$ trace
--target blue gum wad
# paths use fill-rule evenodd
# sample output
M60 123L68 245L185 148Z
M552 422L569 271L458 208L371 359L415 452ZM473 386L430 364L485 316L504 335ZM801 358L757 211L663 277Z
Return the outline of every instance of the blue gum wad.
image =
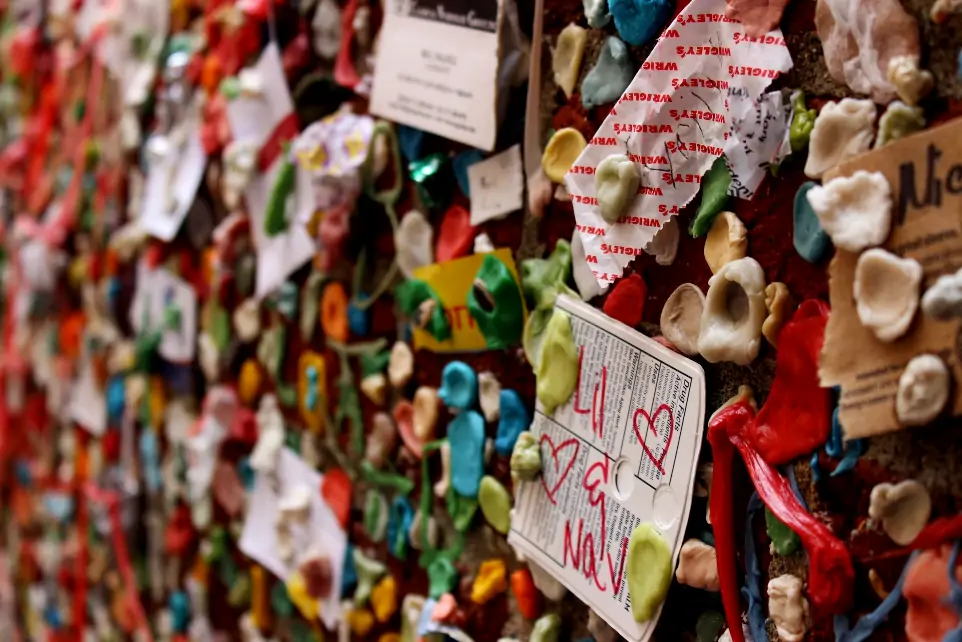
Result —
M556 307L546 327L541 349L540 359L536 373L537 382L536 387L537 397L544 407L546 414L551 415L557 407L565 404L573 394L577 383L579 364L578 350L573 337L570 316Z
M484 472L484 460L485 423L483 418L476 410L461 411L450 423L448 429L448 439L451 451L451 485L459 495L469 498L477 498L480 482Z
M442 385L439 391L439 396L442 402L449 408L464 410L474 407L476 403L478 386L477 375L471 367L464 362L454 361L447 364L442 372Z
M403 496L397 496L392 502L390 510L390 516L387 527L387 539L390 553L402 560L406 559L409 541L408 540L409 531L414 519L414 510L407 498Z
M470 186L468 174L468 167L483 160L484 156L476 149L469 149L455 156L452 161L452 165L458 185L464 195L470 198Z
M500 455L507 456L511 454L520 433L528 428L529 422L527 410L520 396L515 390L503 389L500 393L500 417L494 447L495 451Z
M818 184L814 182L806 182L800 186L795 196L793 214L793 244L796 251L802 258L811 263L816 263L825 258L831 249L831 241L828 235L821 226L815 213L808 200L807 195L810 190Z
M344 560L342 568L341 583L341 594L346 595L357 583L358 578L354 562L353 552L354 550L353 544L348 543L345 552Z
M365 293L361 293L357 297L356 303L352 298L348 308L348 320L351 333L359 337L367 336L370 330L370 318L368 313L368 309L362 309L358 304L366 300L368 297Z
M607 37L599 54L597 62L585 77L581 87L581 101L586 110L596 106L614 102L620 97L635 75L636 67L632 62L626 45L616 37Z
M609 0L609 10L614 19L615 25L621 38L630 45L637 46L643 45L654 39L666 24L670 18L674 9L674 3L664 0Z
M421 153L426 135L424 131L416 128L404 125L398 126L398 140L400 150L405 160L409 161L415 161L421 158Z

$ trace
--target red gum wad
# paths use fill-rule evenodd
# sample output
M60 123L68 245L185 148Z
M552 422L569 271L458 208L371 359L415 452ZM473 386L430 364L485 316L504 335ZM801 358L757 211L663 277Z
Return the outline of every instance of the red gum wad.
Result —
M641 322L644 309L645 300L647 296L647 286L639 274L633 273L616 284L604 303L603 310L607 315L629 326L633 327Z

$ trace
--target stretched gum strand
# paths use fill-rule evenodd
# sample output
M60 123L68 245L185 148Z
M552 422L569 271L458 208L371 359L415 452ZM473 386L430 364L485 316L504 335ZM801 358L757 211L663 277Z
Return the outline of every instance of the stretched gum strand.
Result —
M746 403L739 402L719 412L709 425L708 437L713 449L715 472L712 483L711 512L715 536L720 587L727 623L734 642L745 642L741 627L741 618L733 507L732 476L735 449L740 452L757 491L762 500L775 516L798 534L809 557L808 595L813 608L817 612L830 614L847 612L851 601L854 572L850 556L843 543L834 536L828 528L804 509L796 498L788 481L763 459L745 437L754 422L754 413Z

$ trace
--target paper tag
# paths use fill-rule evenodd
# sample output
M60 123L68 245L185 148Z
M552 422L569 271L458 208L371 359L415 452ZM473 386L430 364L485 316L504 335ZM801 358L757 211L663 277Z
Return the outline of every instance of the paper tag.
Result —
M286 279L314 256L315 244L300 221L313 211L314 203L310 175L305 169L296 168L295 191L288 202L286 216L289 228L274 236L268 236L264 228L267 204L271 190L282 164L279 158L268 171L255 177L244 194L249 209L251 230L256 244L257 261L255 295L260 300L280 286Z
M853 296L854 271L859 255L838 249L829 267L829 281L831 310L820 360L820 378L823 386L841 385L839 412L846 439L876 435L901 429L895 414L895 396L900 375L911 358L924 353L937 355L945 362L953 378L953 398L947 405L952 415L962 414L962 365L957 348L959 319L941 323L919 311L906 334L893 343L881 343L859 320ZM962 228L958 214L962 203L962 148L958 142L962 133L962 119L956 119L946 124L897 141L844 163L826 174L824 182L862 170L883 172L892 189L892 232L883 247L899 256L917 259L923 268L923 291L941 275L956 272L962 265Z
M196 348L197 326L197 294L192 286L165 268L150 270L142 260L137 267L137 284L129 315L130 322L136 332L150 332L160 330L162 333L158 351L163 358L174 363L186 363L193 360ZM178 328L166 328L165 310L169 306L178 311L180 321Z
M673 560L677 562L689 513L705 419L705 379L701 367L587 305L560 295L555 307L569 313L574 337L582 358L577 393L551 416L545 415L539 401L530 431L540 440L543 469L540 479L519 484L508 542L554 576L630 641L645 641L652 635L658 618L639 625L632 617L626 581L627 541L640 522L652 522L671 548Z
M346 535L333 513L321 496L322 475L313 469L290 449L284 448L281 452L276 471L279 492L275 492L270 476L262 474L257 475L239 545L242 552L269 570L284 582L296 571L297 553L306 551L311 542L322 543L331 563L333 592L319 604L319 614L326 628L334 629L340 619L341 613L340 595L341 577L347 543ZM303 529L295 528L294 538L297 543L294 562L287 564L279 556L275 525L280 497L285 490L301 484L312 490L309 525Z
M788 133L793 111L791 102L785 101L781 91L768 92L755 99L749 98L744 90L732 87L727 90L732 119L732 131L724 147L727 162L732 174L732 181L729 191L730 195L745 199L752 199L770 167L781 162L790 152Z
M371 113L488 151L494 148L497 132L496 98L499 57L499 37L502 9L500 0L481 0L463 4L404 0L388 0L379 37L370 106Z
M443 342L439 342L427 332L418 328L413 329L414 350L424 349L434 352L462 352L483 351L488 349L484 336L477 326L466 305L467 296L472 287L476 275L486 254L474 254L469 256L441 263L437 263L421 267L414 271L414 278L426 282L435 292L441 301L452 330L451 338ZM501 248L492 253L505 264L516 281L521 284L510 248ZM528 315L525 311L525 322Z
M240 96L227 102L226 116L234 140L253 140L259 145L266 141L273 130L286 116L294 111L294 104L286 83L281 56L275 43L270 43L265 48L257 62L252 68L261 80L262 86L261 96Z
M268 199L284 160L282 152L266 172L256 174L244 192L257 255L255 295L259 300L278 287L294 272L311 259L315 252L315 245L301 221L310 217L315 209L310 174L299 166L296 171L294 194L288 199L286 215L288 228L275 236L268 236L264 229ZM235 140L252 140L260 147L272 134L277 126L293 112L293 102L286 84L281 58L275 44L269 44L254 67L262 79L263 92L261 97L241 97L228 102L227 117Z
M103 435L107 426L107 407L105 394L98 384L90 357L85 353L81 361L79 372L76 382L71 388L68 412L70 419L92 434L99 437Z
M750 99L757 98L772 81L793 65L781 31L776 30L761 39L747 38L740 23L725 16L725 0L692 0L666 29L646 61L565 178L586 253L586 258L600 284L617 280L634 257L640 254L668 219L676 214L698 194L702 177L722 153L733 122L727 92L738 87ZM608 156L627 153L636 163L641 178L639 193L619 221L610 225L600 216L595 187L595 169Z
M501 218L523 207L523 197L524 175L522 165L520 145L516 144L504 152L469 166L467 170L471 197L471 224L476 226L486 221Z
M192 116L189 121L182 125L185 129L185 142L182 150L172 149L168 156L151 164L146 178L141 215L138 221L140 227L154 237L166 242L174 239L194 200L206 168L207 158L199 135L199 122ZM173 202L173 210L167 207Z

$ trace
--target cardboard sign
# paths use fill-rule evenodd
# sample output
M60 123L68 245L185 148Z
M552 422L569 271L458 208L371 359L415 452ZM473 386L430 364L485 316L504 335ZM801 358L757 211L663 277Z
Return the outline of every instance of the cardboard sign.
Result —
M651 522L667 543L676 562L683 543L705 422L705 381L702 367L586 304L560 295L555 306L570 315L574 338L581 355L581 370L576 391L569 402L548 416L539 401L530 430L539 441L544 468L538 480L518 483L508 542L566 586L628 640L641 642L652 637L658 617L641 624L632 618L626 578L627 539L640 522Z
M434 352L470 352L487 350L487 345L484 336L469 313L467 306L467 296L473 285L474 279L484 259L485 254L475 254L470 256L438 264L427 265L414 271L414 278L424 281L436 292L442 303L452 330L452 337L444 342L438 341L427 332L418 328L414 328L413 335L415 350L424 349ZM505 264L518 283L521 283L510 249L502 248L492 253ZM525 322L528 315L525 310Z
M495 0L466 1L412 0L388 0L379 37L370 108L374 114L489 151L493 149L497 134L496 100L499 59L499 38L503 14L502 2Z
M910 359L922 353L936 354L946 363L955 382L955 398L949 403L953 414L962 413L962 397L959 393L962 374L957 344L960 321L938 321L918 312L906 335L891 343L882 343L859 321L853 295L853 285L857 254L838 249L829 269L831 313L820 360L820 378L823 386L841 385L840 418L847 440L900 430L894 410L899 377ZM892 232L883 247L896 255L916 259L923 268L923 291L941 275L957 271L962 265L962 227L960 221L962 200L962 119L956 119L945 125L918 133L842 164L825 175L825 181L861 170L882 172L889 181L893 197Z

